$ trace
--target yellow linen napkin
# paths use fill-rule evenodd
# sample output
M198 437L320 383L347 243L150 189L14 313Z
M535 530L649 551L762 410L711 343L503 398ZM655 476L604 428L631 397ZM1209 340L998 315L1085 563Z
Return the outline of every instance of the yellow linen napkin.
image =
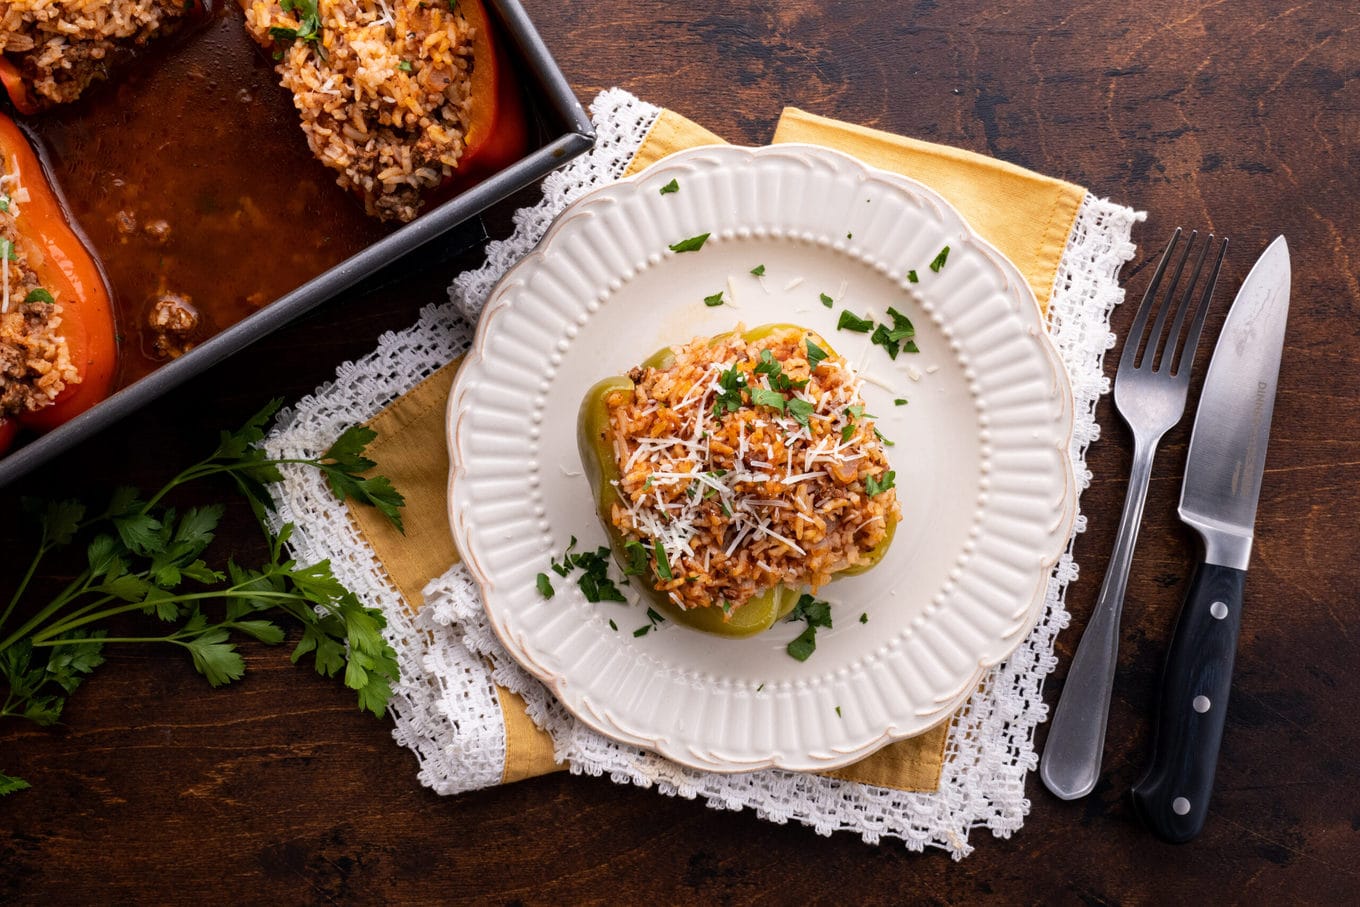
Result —
M1026 278L1043 308L1049 301L1059 261L1086 190L972 152L926 143L785 108L776 129L774 142L808 142L844 151L872 165L917 179L942 194L961 211L974 229L1008 256ZM380 412L368 423L380 433L369 452L380 471L406 496L404 537L391 528L381 516L366 508L350 512L392 581L412 610L422 606L421 588L457 562L447 523L446 490L449 463L445 440L445 406L458 361L451 362ZM938 787L949 726L947 722L919 736L894 743L858 763L826 774L842 779L906 791L933 791ZM502 784L563 769L554 759L552 739L528 718L522 698L497 687L506 730L506 752ZM673 111L663 109L624 174L631 175L680 149L723 142L721 138Z

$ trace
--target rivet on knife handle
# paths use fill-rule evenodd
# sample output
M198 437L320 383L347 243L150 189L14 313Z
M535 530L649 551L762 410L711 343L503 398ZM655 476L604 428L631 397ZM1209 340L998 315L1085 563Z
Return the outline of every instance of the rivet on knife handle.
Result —
M1204 563L1198 568L1176 626L1162 682L1151 764L1145 776L1132 789L1133 802L1140 815L1159 838L1174 843L1188 842L1201 831L1207 814L1227 708L1240 621L1245 571Z

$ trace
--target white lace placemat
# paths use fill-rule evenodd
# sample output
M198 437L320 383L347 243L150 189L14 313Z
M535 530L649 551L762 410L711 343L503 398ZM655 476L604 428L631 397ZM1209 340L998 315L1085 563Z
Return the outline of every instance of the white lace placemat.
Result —
M981 826L1004 838L1021 826L1030 806L1023 791L1026 774L1036 766L1033 731L1048 713L1040 691L1055 662L1053 638L1069 622L1062 598L1078 571L1069 546L1050 578L1043 618L1014 655L991 671L980 688L953 719L938 791L913 793L813 775L775 771L719 776L684 769L646 752L612 742L576 723L543 687L509 658L488 628L476 588L463 568L457 566L425 588L426 607L414 618L374 554L315 471L291 471L277 488L278 522L297 526L290 545L299 560L330 559L339 578L389 617L389 638L399 654L401 677L391 705L397 740L417 754L420 782L445 795L500 784L507 740L495 683L523 695L531 718L552 735L557 759L567 761L574 773L588 773L691 798L701 796L715 809L753 808L762 818L781 823L794 819L826 834L842 829L859 833L868 843L895 836L913 850L939 845L958 858L970 852L969 833ZM369 418L467 348L479 309L503 272L534 246L558 211L585 192L621 176L661 110L617 88L599 94L591 109L598 136L594 150L546 178L540 203L517 212L512 236L488 244L486 264L453 280L449 303L428 306L412 328L383 336L373 354L337 369L337 378L281 415L265 444L273 456L316 456L349 424ZM1109 330L1109 314L1123 298L1117 271L1135 253L1129 232L1141 213L1088 195L1082 203L1061 261L1049 307L1050 330L1071 376L1077 408L1071 453L1080 490L1090 484L1084 451L1099 435L1094 415L1097 399L1109 389L1101 364L1114 339ZM1085 528L1079 514L1073 536Z

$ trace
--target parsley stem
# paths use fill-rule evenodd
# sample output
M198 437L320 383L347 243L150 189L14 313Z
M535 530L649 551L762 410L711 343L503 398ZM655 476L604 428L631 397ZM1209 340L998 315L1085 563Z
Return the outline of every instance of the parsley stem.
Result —
M164 597L149 603L141 601L129 602L82 617L60 621L33 635L33 644L36 645L54 636L106 618L160 604L175 604L193 601L239 598L268 599L286 602L311 601L304 596L295 593L254 590L247 591L250 584L241 584L226 589Z
M0 628L2 628L11 615L27 588L39 564L52 547L49 543L47 529L44 525L39 546L5 610L0 617Z
M3 652L16 642L51 618L65 606L89 590L90 574L88 570L77 576L57 597L17 630L0 642L0 652Z

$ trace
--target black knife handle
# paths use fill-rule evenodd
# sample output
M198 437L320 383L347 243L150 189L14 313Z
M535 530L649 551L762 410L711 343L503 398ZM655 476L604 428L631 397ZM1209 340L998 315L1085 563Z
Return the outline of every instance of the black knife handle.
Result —
M1207 814L1227 708L1242 606L1245 571L1201 562L1196 571L1173 635L1161 686L1151 765L1142 779L1132 789L1132 799L1140 816L1159 838L1172 843L1188 842L1201 831Z

